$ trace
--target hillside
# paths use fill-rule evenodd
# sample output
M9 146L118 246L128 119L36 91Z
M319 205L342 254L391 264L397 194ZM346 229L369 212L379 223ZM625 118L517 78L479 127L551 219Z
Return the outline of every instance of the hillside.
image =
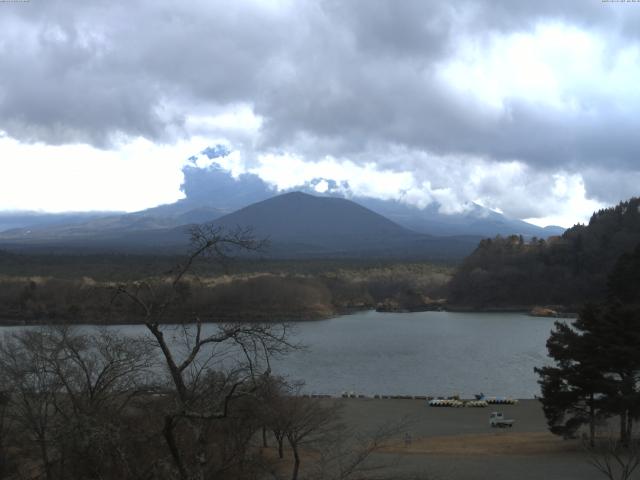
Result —
M258 236L267 236L274 241L295 242L350 247L357 243L373 243L390 239L413 237L417 235L378 214L353 202L337 198L322 198L298 192L292 192L256 203L216 220L214 224L229 228L251 225Z
M257 237L269 239L271 244L267 255L274 258L351 258L374 257L416 258L448 261L461 259L472 251L480 238L472 236L446 237L434 237L411 231L368 209L346 199L314 196L298 192L292 192L261 201L214 220L212 224L228 230L251 227ZM81 224L39 229L25 229L0 233L0 248L26 252L64 252L75 251L83 253L114 252L175 254L187 250L189 227L220 216L218 211L210 208L190 209L184 203L157 207L152 213L129 214L125 216L102 218Z
M467 211L447 214L441 213L439 204L435 202L421 208L401 201L390 199L386 200L354 194L348 182L337 183L331 179L317 178L304 184L293 187L290 191L299 191L317 196L351 200L391 220L401 226L416 232L437 236L468 235L487 237L515 234L527 237L536 236L545 238L551 235L561 235L565 230L560 227L548 227L544 228L516 219L508 218L501 214L475 204L471 205ZM230 173L215 163L205 169L189 166L185 167L183 171L185 178L182 188L188 200L194 203L207 202L226 212L230 212L244 207L252 203L271 198L277 195L277 191L256 174L245 173L236 178L232 177ZM220 148L206 149L203 153L213 160L220 154Z
M0 232L17 229L53 227L61 225L78 224L94 220L100 218L118 216L123 214L120 212L77 212L55 213L47 213L32 211L5 211L0 213Z
M341 198L319 197L299 192L291 192L259 202L217 219L213 224L230 230L238 226L252 226L257 237L268 237L271 243L270 254L275 257L342 256L351 257L379 255L383 256L446 259L460 258L472 250L479 237L434 237L413 232L354 202Z
M545 238L555 235L561 235L566 229L557 226L539 227L521 220L508 218L501 214L474 204L467 211L453 214L446 214L440 213L440 206L434 203L422 208L392 200L383 200L367 197L354 197L354 201L372 210L409 229L422 233L441 236L462 235L476 235L486 237L492 237L496 235L522 235L529 238L534 236Z
M575 307L586 301L598 301L605 295L607 277L616 261L622 254L631 252L640 242L640 198L633 198L612 208L604 209L593 214L588 225L576 225L559 237L552 237L546 241L537 239L526 241L519 236L501 237L483 240L478 247L461 265L450 284L449 299L451 304L479 308L543 305L560 305Z
M13 227L0 232L0 240L34 242L54 241L62 239L117 236L125 232L147 231L171 228L187 224L208 222L223 215L222 211L206 204L196 204L182 200L172 204L159 206L138 212L122 214L82 214L70 215L63 214L55 215L26 215L17 217L20 221L9 223L11 217L7 216L5 225ZM5 218L0 216L0 222Z

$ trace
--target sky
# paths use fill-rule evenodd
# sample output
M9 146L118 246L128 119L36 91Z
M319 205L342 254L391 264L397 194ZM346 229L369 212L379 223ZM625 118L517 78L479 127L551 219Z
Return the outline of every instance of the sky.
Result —
M453 2L422 0L295 0L191 1L139 0L135 2L32 0L24 2L0 2L0 210L82 211L87 210L138 210L183 198L183 170L193 155L212 145L224 145L231 153L219 162L236 176L251 171L281 191L320 178L349 183L354 194L396 199L423 207L435 202L443 213L463 212L473 203L540 225L570 225L587 221L593 211L640 194L640 2L589 0L460 0Z

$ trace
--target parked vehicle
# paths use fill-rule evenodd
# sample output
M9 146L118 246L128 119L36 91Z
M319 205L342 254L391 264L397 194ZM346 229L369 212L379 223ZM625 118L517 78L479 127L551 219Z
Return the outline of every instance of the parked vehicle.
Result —
M511 419L505 419L502 412L492 412L490 415L489 423L492 428L510 428L514 426L515 420Z

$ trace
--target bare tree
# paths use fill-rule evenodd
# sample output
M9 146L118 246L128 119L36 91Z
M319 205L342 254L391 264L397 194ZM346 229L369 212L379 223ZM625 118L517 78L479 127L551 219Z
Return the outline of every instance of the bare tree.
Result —
M199 312L194 312L187 318L168 318L174 306L189 288L188 276L192 275L195 264L201 257L212 257L217 261L226 261L236 252L260 252L266 243L257 239L249 229L239 229L229 232L210 226L199 226L191 230L192 251L183 263L170 272L168 281L163 285L147 281L117 286L114 298L125 296L136 306L143 322L159 350L169 377L173 402L165 411L162 433L180 479L202 478L208 473L228 469L226 463L220 461L222 448L211 441L211 422L230 418L232 403L239 399L258 395L261 376L269 376L271 356L283 353L292 347L287 338L287 327L283 324L259 324L247 323L217 324L205 329ZM167 319L175 322L178 326L167 326Z
M273 434L278 444L278 455L280 459L284 458L284 440L286 439L293 455L293 462L292 479L296 480L299 475L301 460L301 449L312 449L338 427L339 407L335 401L323 400L300 395L302 383L291 385L287 384L282 378L270 378L264 382L264 403L261 412L262 418Z
M45 348L40 353L52 372L60 380L61 395L56 396L56 409L62 421L57 431L57 447L60 457L59 476L63 478L81 478L89 473L96 475L108 472L120 478L134 478L143 467L129 447L135 440L135 429L125 427L132 422L126 409L130 407L134 398L147 394L150 389L150 370L153 360L149 346L145 342L103 329L87 334L82 334L67 327L59 327L46 332Z
M8 392L8 414L19 429L23 431L37 447L42 469L47 480L52 480L54 476L52 464L55 456L51 449L54 440L57 409L55 408L57 396L61 388L59 378L50 371L47 363L39 353L44 347L44 338L36 331L26 331L19 334L6 336L0 346L0 369L3 374L3 379Z
M0 479L8 477L12 468L7 449L8 448L7 439L8 441L9 422L7 413L9 402L9 393L5 391L0 391ZM6 382L4 382L0 374L0 384L6 388Z
M276 441L278 452L278 458L284 459L284 442L288 425L290 421L286 411L286 397L291 391L291 387L283 378L275 376L265 376L262 380L261 394L263 401L260 406L259 414L263 425L263 447L267 447L266 436L266 430L271 432Z
M629 480L640 464L640 443L636 440L631 440L628 445L624 445L621 441L612 436L602 440L593 446L585 443L585 449L588 455L588 462L599 472L606 478L610 480Z
M20 442L20 431L27 432L39 447L40 467L46 478L85 478L90 473L109 471L120 478L135 478L131 467L137 463L124 447L131 437L130 431L125 442L122 434L126 419L123 410L140 390L150 359L147 349L135 340L104 331L91 335L83 335L72 329L62 327L24 331L6 336L0 346L0 365L5 387L10 392L7 396L7 414L15 427L12 448L22 448L22 454L31 459L28 439Z
M301 459L300 454L300 449L305 443L313 441L315 437L319 437L326 433L335 423L338 416L338 405L334 403L327 405L323 404L320 400L297 396L293 396L285 399L285 414L289 419L289 423L286 428L285 435L292 450L294 457L294 464L291 479L297 480L299 473Z
M323 480L367 479L382 472L389 472L398 459L387 457L374 461L373 456L398 437L402 431L406 431L406 421L396 422L375 427L370 431L355 433L341 422L342 404L336 400L316 398L300 395L302 384L289 385L280 378L272 378L268 386L269 394L265 396L263 415L278 444L278 457L284 458L283 440L286 439L293 457L293 463L291 475L292 480L296 480L300 477L303 457L310 459L304 469L305 478ZM392 478L397 478L397 472L393 472Z
M51 372L57 376L65 394L65 408L59 408L66 415L91 414L105 408L122 410L132 397L147 390L147 380L153 361L152 352L147 343L139 339L124 336L106 329L100 329L90 334L79 334L77 330L64 325L46 330L39 354Z

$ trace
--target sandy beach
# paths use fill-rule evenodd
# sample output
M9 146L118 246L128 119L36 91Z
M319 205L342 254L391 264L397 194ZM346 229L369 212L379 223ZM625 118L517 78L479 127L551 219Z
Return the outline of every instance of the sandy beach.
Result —
M491 405L486 408L445 408L429 407L424 400L362 399L342 399L344 422L355 431L368 431L375 425L404 422L407 430L378 456L398 457L399 463L393 469L399 474L420 473L422 478L445 480L479 480L484 479L503 480L583 480L604 478L588 462L588 457L583 451L579 441L566 441L548 432L540 403L535 400L522 400L516 405ZM496 429L489 426L488 418L491 411L502 411L507 418L515 419L516 423L512 429ZM405 433L412 439L408 445L404 440Z

